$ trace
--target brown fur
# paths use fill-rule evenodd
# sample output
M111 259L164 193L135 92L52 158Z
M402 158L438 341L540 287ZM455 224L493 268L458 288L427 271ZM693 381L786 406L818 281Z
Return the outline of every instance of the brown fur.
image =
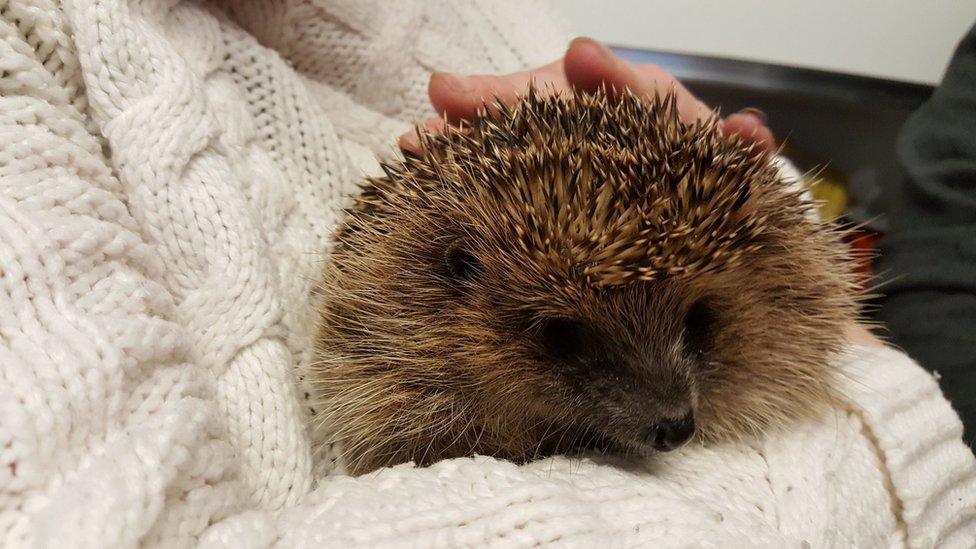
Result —
M543 98L533 92L513 107L481 119L465 131L423 137L425 154L385 168L387 176L367 181L357 205L349 213L323 277L324 308L317 338L318 361L310 369L324 442L337 442L353 473L411 460L421 463L478 453L519 461L589 447L645 453L648 427L693 410L698 435L706 441L738 439L809 416L835 397L829 358L842 347L842 325L856 316L855 292L845 250L834 227L810 221L810 207L780 179L768 156L721 135L715 118L692 126L679 123L673 97L644 101L626 93L613 102L602 93L577 99Z

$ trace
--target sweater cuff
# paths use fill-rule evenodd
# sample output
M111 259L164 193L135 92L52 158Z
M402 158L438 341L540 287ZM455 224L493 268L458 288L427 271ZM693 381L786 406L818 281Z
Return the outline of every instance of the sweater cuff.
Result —
M896 512L904 527L909 546L968 546L972 541L972 530L976 517L976 459L962 440L962 423L943 395L935 378L902 353L890 348L852 346L840 363L843 374L842 390L855 412L860 415L890 479Z

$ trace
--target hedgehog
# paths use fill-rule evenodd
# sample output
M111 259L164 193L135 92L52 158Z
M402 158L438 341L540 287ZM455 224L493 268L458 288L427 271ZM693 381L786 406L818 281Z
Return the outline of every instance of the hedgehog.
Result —
M513 105L494 104L467 127L421 136L423 152L383 165L385 176L367 179L337 232L320 287L322 303L314 360L306 373L313 390L317 444L335 444L349 472L359 474L406 461L423 466L442 459L480 454L521 463L547 456L592 451L648 456L680 447L693 438L703 444L746 440L815 416L837 400L837 372L829 364L844 347L843 326L858 316L858 297L842 228L816 219L812 205L781 174L772 155L722 133L717 113L691 124L681 121L673 93L652 98L604 91L570 97L530 90Z

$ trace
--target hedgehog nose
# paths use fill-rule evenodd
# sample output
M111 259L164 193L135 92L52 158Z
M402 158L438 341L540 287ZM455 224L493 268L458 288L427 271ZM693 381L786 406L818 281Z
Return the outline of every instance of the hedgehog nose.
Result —
M681 418L676 420L669 420L663 421L652 427L648 434L647 441L655 450L662 451L669 451L678 448L688 441L693 436L695 429L693 414L690 412Z

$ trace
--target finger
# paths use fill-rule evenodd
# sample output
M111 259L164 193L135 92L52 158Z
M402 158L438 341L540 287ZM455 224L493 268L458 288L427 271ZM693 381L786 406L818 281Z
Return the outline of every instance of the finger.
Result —
M683 121L690 122L709 116L712 111L700 101L672 75L665 70L653 64L634 65L614 54L603 45L589 38L577 38L571 43L564 60L564 68L567 80L576 90L584 92L593 92L605 85L609 91L628 89L639 96L648 97L663 96L674 90L679 113Z
M447 73L436 73L431 77L428 87L428 93L432 104L437 112L452 122L461 119L470 120L476 117L479 110L486 106L490 107L497 99L504 104L513 104L519 96L525 93L531 82L544 93L555 92L570 92L570 87L563 72L562 59L536 69L504 75L477 75L465 76Z
M642 83L645 91L643 93L649 96L656 93L662 96L673 90L680 117L685 123L692 123L698 120L704 120L713 114L713 110L701 101L670 73L656 65L650 64L643 64L635 66L638 74L638 87Z
M618 82L623 80L622 75L626 70L626 63L611 52L603 45L589 38L582 37L575 39L571 42L564 58L564 68L567 79L576 91L591 93L597 91L605 84L609 87L619 88Z
M421 143L417 132L418 128L399 136L398 144L401 150L407 151L419 155L422 153ZM433 117L426 120L421 126L422 130L426 133L438 134L444 130L445 122L442 118L437 117Z
M738 136L747 142L752 143L762 151L769 152L775 150L776 146L775 138L771 130L765 125L766 121L764 114L756 109L745 109L727 117L723 120L722 131L729 136Z

